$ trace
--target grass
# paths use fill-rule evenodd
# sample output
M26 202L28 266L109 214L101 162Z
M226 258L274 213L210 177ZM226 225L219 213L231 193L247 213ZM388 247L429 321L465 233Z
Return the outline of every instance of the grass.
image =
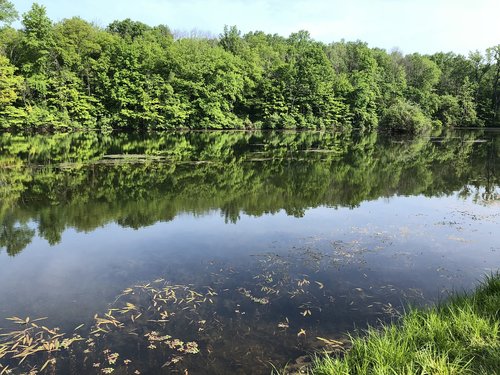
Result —
M352 337L352 348L341 357L317 356L309 373L316 375L353 375L357 374L398 375L416 374L421 375L483 374L485 375L500 374L500 273L487 278L472 294L456 294L442 304L428 309L410 309L397 324L390 324L378 329L369 328L364 336Z

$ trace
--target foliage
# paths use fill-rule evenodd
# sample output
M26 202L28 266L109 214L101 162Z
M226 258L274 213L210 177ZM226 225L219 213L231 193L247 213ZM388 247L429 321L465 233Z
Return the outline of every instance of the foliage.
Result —
M413 133L419 133L429 129L431 125L430 121L424 114L418 105L407 102L403 99L399 99L385 111L382 121L384 127L392 131L399 131Z
M18 14L14 7L12 3L7 0L0 0L0 22L4 23L9 24L18 18Z
M45 7L35 3L22 17L22 28L18 30L5 26L0 28L0 45L1 65L15 68L4 69L2 74L19 83L9 85L10 98L15 85L16 97L9 105L8 115L3 118L3 127L27 130L40 129L96 128L159 129L323 128L348 127L374 128L396 109L412 112L410 118L417 116L407 102L419 108L429 122L452 126L500 126L500 46L489 48L485 54L473 53L468 57L445 52L426 56L416 53L405 56L397 51L389 53L361 42L336 42L327 45L312 39L307 31L294 32L288 38L257 32L242 34L236 26L226 27L218 39L199 37L175 38L166 25L153 27L130 19L114 21L104 29L76 17L53 23L47 16ZM6 0L0 0L0 21L7 25L18 16L11 3Z
M14 103L18 97L18 91L20 83L20 78L15 76L14 75L15 68L10 64L8 59L0 55L0 109L4 109L8 106Z

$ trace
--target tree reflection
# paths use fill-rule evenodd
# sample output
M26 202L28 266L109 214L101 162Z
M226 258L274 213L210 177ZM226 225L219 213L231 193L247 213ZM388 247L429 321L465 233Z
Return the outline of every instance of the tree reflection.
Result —
M53 245L58 243L64 230L70 227L80 231L91 231L110 222L137 229L161 221L168 221L185 212L201 215L215 209L219 209L227 222L236 222L242 213L257 216L284 210L288 215L303 216L306 209L323 205L333 207L355 207L364 201L397 195L414 195L437 196L459 193L462 198L472 197L479 203L498 199L499 176L495 166L499 164L500 136L482 131L469 132L443 132L432 136L395 139L377 133L309 132L221 132L125 134L106 136L93 133L22 136L5 133L0 136L0 201L1 245L11 255L15 255L29 244L36 232L25 223L33 223L39 235Z

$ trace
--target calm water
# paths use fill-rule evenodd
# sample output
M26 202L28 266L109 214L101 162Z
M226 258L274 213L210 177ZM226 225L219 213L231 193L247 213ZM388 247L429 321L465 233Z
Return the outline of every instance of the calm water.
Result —
M138 134L77 134L46 136L0 135L0 326L4 332L29 329L27 335L48 342L76 338L57 351L52 348L17 358L12 353L2 354L2 346L12 348L11 336L0 337L0 363L21 374L35 367L51 373L71 373L160 374L270 374L271 364L281 366L315 350L333 350L333 346L316 337L343 341L347 332L396 318L407 304L428 305L446 297L450 290L472 289L483 276L500 268L500 131L459 131L414 138L390 138L377 134L302 132L266 133L262 132ZM31 321L20 324L4 319L15 316ZM22 341L18 350L37 345ZM32 325L33 318L47 318Z

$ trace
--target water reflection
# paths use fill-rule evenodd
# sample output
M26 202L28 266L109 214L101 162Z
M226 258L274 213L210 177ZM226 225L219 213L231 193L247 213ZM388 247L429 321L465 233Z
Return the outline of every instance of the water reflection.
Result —
M34 367L58 373L103 373L105 368L119 374L135 373L244 374L270 373L270 362L280 366L315 350L336 351L345 344L345 332L395 318L407 302L422 305L444 297L451 288L470 288L483 273L495 270L500 262L496 229L500 223L499 196L500 134L486 131L460 132L400 140L377 134L310 132L251 133L243 132L219 133L119 134L111 136L88 134L21 136L3 134L0 141L0 242L0 318L19 316L23 321L0 324L4 331L30 328L30 338L38 331L23 319L47 316L43 323L48 328L58 327L68 340L77 339L64 349L38 352L19 365L20 357L1 357L5 337L0 340L0 363L27 372Z
M374 133L364 135L345 133L298 132L284 133L177 133L142 135L122 134L106 136L95 133L46 136L22 136L4 133L0 140L0 169L1 223L0 244L12 256L29 244L35 232L26 223L35 223L37 234L53 245L60 242L62 233L68 228L89 231L111 222L136 229L162 221L170 221L184 211L200 215L219 208L227 222L236 222L242 213L257 216L284 210L290 215L301 217L306 209L319 206L340 207L356 207L363 201L398 195L442 196L458 192L462 198L471 197L480 204L498 200L500 136L494 133L461 131L433 137L393 140Z

